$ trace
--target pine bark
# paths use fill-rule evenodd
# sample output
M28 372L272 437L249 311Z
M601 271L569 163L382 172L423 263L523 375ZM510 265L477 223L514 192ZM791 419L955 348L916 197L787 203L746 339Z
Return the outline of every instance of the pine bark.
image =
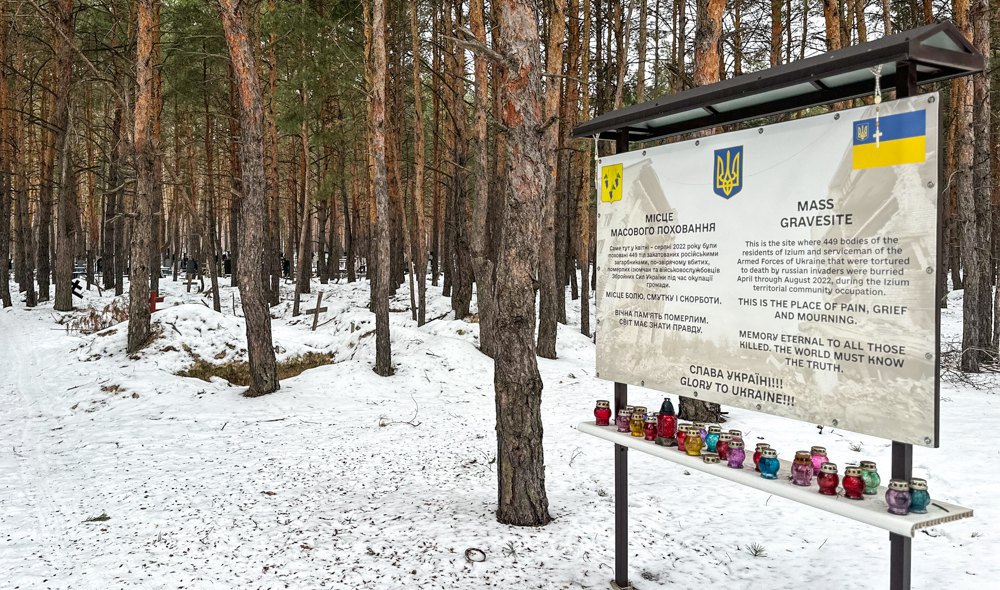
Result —
M958 189L962 230L962 251L964 258L963 339L961 367L964 372L980 372L982 364L991 360L997 354L992 348L993 275L992 260L992 190L990 128L990 104L988 62L990 51L990 25L988 0L973 0L971 8L964 2L956 2L956 11L968 9L974 46L987 57L987 70L973 76L971 82L972 90L959 115L962 127L958 129L959 144L958 159ZM971 125L968 133L961 133L966 125Z
M719 42L722 14L725 4L724 0L699 0L698 7L695 43L695 70L693 78L696 87L718 82L720 75ZM682 396L679 399L679 415L682 419L710 422L721 422L721 407L717 404Z
M546 180L542 218L541 245L539 251L539 322L536 354L544 358L556 359L557 324L559 317L559 297L565 298L565 291L556 266L565 263L558 256L556 224L558 189L557 161L559 137L558 115L561 90L561 77L565 20L564 13L565 0L552 0L549 4L549 25L546 55L546 80L543 143L543 152L546 157L547 173L542 177Z
M152 216L154 201L156 138L153 127L156 114L154 79L154 17L156 0L139 0L136 62L137 92L134 117L135 125L133 134L136 172L136 194L134 202L129 295L129 320L127 350L131 355L145 345L150 336L149 284L150 270L150 252L153 228Z
M497 0L497 25L503 32L495 49L507 60L499 66L502 107L501 120L506 129L507 167L505 171L510 189L506 194L505 217L507 228L503 235L499 252L496 292L497 302L497 352L494 379L496 395L497 426L498 522L523 526L540 526L550 522L546 492L541 413L542 382L538 370L534 344L535 308L533 282L540 235L540 220L544 198L544 179L549 171L540 136L542 123L542 93L537 22L531 3L526 0Z
M58 311L68 311L72 309L72 277L75 246L75 186L75 176L70 157L70 148L68 137L71 122L69 111L74 56L72 42L74 30L73 0L58 0L55 5L56 10L54 47L56 60L56 66L53 87L55 98L53 117L52 161L54 165L46 179L51 184L55 172L59 175L56 225L55 229L56 241L55 288L54 309Z
M373 165L373 195L375 203L376 221L373 231L374 235L373 259L374 273L372 284L374 313L376 321L376 356L374 370L380 377L393 374L389 325L389 292L390 270L389 245L389 202L386 155L385 127L386 123L386 98L385 94L387 66L385 35L385 0L373 0L371 4L371 21L372 75L369 93L371 119L370 123L371 147Z
M246 395L255 396L275 392L279 387L275 355L271 335L271 325L263 273L267 233L266 217L268 209L264 191L263 114L261 89L249 35L245 5L237 0L219 0L225 36L235 77L238 81L238 101L240 117L240 154L243 197L242 217L239 235L240 260L238 264L240 291L247 328L247 344L251 383Z
M13 115L8 108L8 97L12 86L4 75L4 80L0 80L0 301L3 307L12 307L8 259L10 255L12 199L13 191L10 151ZM9 36L12 31L6 15L7 3L3 3L0 7L0 71L7 72L10 40Z
M414 218L411 256L416 270L417 296L417 326L426 324L426 287L427 253L425 234L424 180L425 176L425 136L424 132L422 90L420 59L420 33L418 25L418 2L412 2L410 9L410 22L414 118L413 123L414 145L414 169L412 194Z

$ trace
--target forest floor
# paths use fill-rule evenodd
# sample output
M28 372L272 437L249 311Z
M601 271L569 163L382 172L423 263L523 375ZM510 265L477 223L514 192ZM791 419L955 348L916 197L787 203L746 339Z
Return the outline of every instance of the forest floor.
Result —
M118 324L89 336L67 328L84 324L89 312L57 313L47 306L0 310L0 589L214 588L419 588L607 588L613 566L613 451L607 443L576 432L574 424L591 417L595 399L612 397L611 385L594 377L594 344L579 333L578 302L569 304L570 326L559 326L558 360L542 360L546 477L552 524L542 528L517 528L497 524L492 362L477 351L478 324L451 318L449 301L428 287L428 324L419 328L410 318L406 287L391 301L394 377L381 378L372 373L374 317L366 310L367 283L318 285L329 308L313 333L310 316L291 317L289 301L273 309L274 338L281 360L312 351L333 355L333 362L284 381L280 392L253 400L241 396L242 387L177 376L198 358L215 362L245 359L245 340L236 289L223 287L223 313L210 311L205 298L168 279L162 283L166 299L153 319L158 336L136 357L125 356L126 325ZM889 546L886 532L633 452L630 463L631 577L640 590L688 587L767 588L886 588ZM931 495L976 509L975 518L921 532L913 543L913 588L987 588L1000 580L1000 505L995 468L1000 459L1000 374L959 381L950 374L941 379L941 449L915 448L914 472L930 480ZM872 458L889 477L889 441L733 409L728 426L744 430L748 445L765 438L786 456L797 448L822 444L837 464ZM943 313L943 341L953 348L960 329L960 291ZM629 400L658 408L662 394L632 387ZM81 306L101 310L114 299L88 292ZM469 548L481 549L484 562L466 560Z

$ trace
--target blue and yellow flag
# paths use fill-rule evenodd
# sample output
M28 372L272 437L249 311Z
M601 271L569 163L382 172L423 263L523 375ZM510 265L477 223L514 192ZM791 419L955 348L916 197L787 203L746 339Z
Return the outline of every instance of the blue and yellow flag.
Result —
M855 170L924 162L926 158L926 111L917 111L880 117L877 126L874 118L857 121L853 125L853 166Z

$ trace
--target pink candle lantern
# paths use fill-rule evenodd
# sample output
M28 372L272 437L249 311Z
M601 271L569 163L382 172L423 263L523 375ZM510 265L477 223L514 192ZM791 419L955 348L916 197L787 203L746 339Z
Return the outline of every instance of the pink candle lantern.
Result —
M610 406L610 402L607 400L597 400L594 414L597 426L609 426L612 413Z
M742 440L734 440L729 444L727 456L727 464L729 468L742 469L746 457L744 448L744 444Z
M629 432L630 426L631 412L627 408L623 408L618 411L616 422L617 432Z
M845 497L850 499L859 500L863 499L865 486L861 467L852 466L845 469L845 475L842 482Z
M806 451L797 451L791 468L792 474L792 483L801 486L808 486L812 484L813 472L810 453Z
M828 462L828 459L825 447L819 446L813 446L810 451L814 476L819 474L823 463Z
M706 439L708 432L705 423L699 422L695 422L694 425L697 430L702 441L704 443Z
M732 441L732 435L727 432L723 433L720 433L718 442L716 444L716 452L719 456L721 460L726 461L728 454L728 450Z
M824 462L821 466L817 481L819 485L819 493L826 495L836 495L839 483L839 477L836 464L829 462Z

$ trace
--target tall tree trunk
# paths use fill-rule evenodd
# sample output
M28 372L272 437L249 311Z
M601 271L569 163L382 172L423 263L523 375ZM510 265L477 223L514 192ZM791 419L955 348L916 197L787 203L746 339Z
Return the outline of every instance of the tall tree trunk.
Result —
M412 194L414 214L414 228L412 240L412 259L416 269L417 295L417 324L422 327L426 322L426 286L427 252L425 236L425 207L424 200L425 146L423 115L422 88L420 70L420 33L418 25L418 2L411 2L410 19L414 113L413 127L414 139L414 169Z
M59 173L59 187L57 207L56 234L55 296L54 309L58 311L68 311L72 309L72 279L74 252L74 234L75 188L70 184L76 181L70 158L70 145L68 137L71 122L69 110L72 79L74 23L73 0L59 0L54 4L57 11L55 22L56 32L54 42L56 64L53 86L55 98L53 118L52 162L59 162L44 180L51 184L54 172Z
M127 351L132 354L145 345L150 336L150 312L148 303L150 267L150 250L152 243L155 172L155 155L158 149L154 128L156 116L154 78L157 65L154 61L154 35L156 4L159 0L139 0L136 68L137 92L135 107L134 145L136 169L136 196L132 213L134 218L131 253L129 304L129 319Z
M271 31L268 47L268 82L267 103L265 113L265 192L269 210L268 221L268 247L266 265L270 276L268 292L268 301L270 305L277 305L280 300L281 257L282 253L281 246L280 217L278 139L276 120L277 66L276 48L278 41L277 32ZM276 0L269 0L269 10L273 13L276 8Z
M639 0L638 45L637 44L638 62L636 80L636 102L641 103L645 101L646 79L647 45L648 14L647 7L647 0ZM571 12L571 17L575 22L579 15ZM572 75L572 69L569 75Z
M578 264L581 276L580 328L583 335L590 337L590 292L589 269L590 265L591 217L590 213L593 163L590 157L589 142L585 142L580 154L580 165L581 177L577 199L577 216L579 237ZM582 37L578 40L581 46L581 74L580 78L583 88L582 93L582 114L585 119L590 117L590 93L588 89L590 66L590 46L591 24L590 1L583 0L584 22ZM573 83L575 88L579 91L581 83ZM571 14L574 19L577 12L571 8ZM571 38L573 28L571 24ZM571 5L577 1L573 0Z
M558 298L565 297L565 290L557 272L557 264L564 264L563 259L557 259L556 235L557 163L559 136L558 114L561 91L561 77L565 21L564 12L565 0L553 0L548 4L550 12L546 54L546 82L544 116L543 153L546 157L547 172L542 178L546 180L542 217L542 228L538 272L540 311L536 354L554 360L558 354L556 350L558 314Z
M958 189L963 240L962 249L964 260L963 339L961 367L964 372L980 372L982 363L989 361L996 354L992 349L993 274L992 263L992 215L989 70L987 60L987 70L972 77L972 90L959 115L962 126L958 128ZM956 21L960 22L960 11L968 11L974 45L989 59L990 51L990 13L988 0L973 0L970 12L967 0L959 0L956 4Z
M238 83L241 140L240 151L243 197L242 218L239 237L240 250L239 273L240 291L247 328L247 344L251 383L247 395L253 396L271 393L279 388L276 362L271 333L271 324L262 271L265 264L267 229L265 216L268 210L264 189L263 114L261 90L249 35L245 7L236 0L219 0L224 30L234 73Z
M390 270L389 247L389 203L385 140L386 108L385 86L387 69L385 35L385 0L371 0L371 34L372 76L369 89L371 119L370 123L371 148L374 167L372 171L377 224L373 228L374 236L373 259L368 267L374 266L374 275L372 283L374 311L376 322L376 356L374 370L380 377L393 374L389 325L389 292Z
M489 81L486 56L477 51L474 55L475 105L473 132L475 141L475 172L474 183L475 187L472 234L471 238L472 256L477 289L477 299L480 321L480 351L494 359L496 353L495 317L496 313L494 291L495 262L489 257L486 243L489 205L491 194L489 184L490 165L488 155L488 133L487 114L489 107ZM472 0L470 4L470 29L479 45L486 46L485 17L483 0Z
M497 432L498 522L523 526L540 526L550 522L546 493L541 412L542 381L538 370L534 344L535 302L533 286L545 189L544 179L549 173L548 159L538 139L543 124L541 108L542 94L537 20L529 0L497 0L497 25L503 32L495 49L508 60L498 65L503 106L501 113L507 136L507 173L510 191L506 193L505 230L500 245L496 288L497 308L497 349L494 380L496 396Z
M825 41L827 51L833 51L842 48L841 37L841 28L840 7L839 0L823 0L823 8L825 27Z
M721 21L725 0L699 0L695 44L695 62L694 83L696 87L713 83L719 80L719 37L721 33ZM679 397L679 414L683 419L710 422L721 422L721 409L718 404L681 396Z
M769 61L771 67L781 64L782 25L781 14L782 4L782 0L770 0L771 16L771 27Z
M11 153L13 114L8 108L8 97L13 85L6 79L14 77L5 75L3 80L0 80L0 301L3 307L12 307L10 288L9 263L11 236L12 190ZM7 72L10 40L9 36L13 32L12 23L7 22L7 2L0 6L0 71Z

